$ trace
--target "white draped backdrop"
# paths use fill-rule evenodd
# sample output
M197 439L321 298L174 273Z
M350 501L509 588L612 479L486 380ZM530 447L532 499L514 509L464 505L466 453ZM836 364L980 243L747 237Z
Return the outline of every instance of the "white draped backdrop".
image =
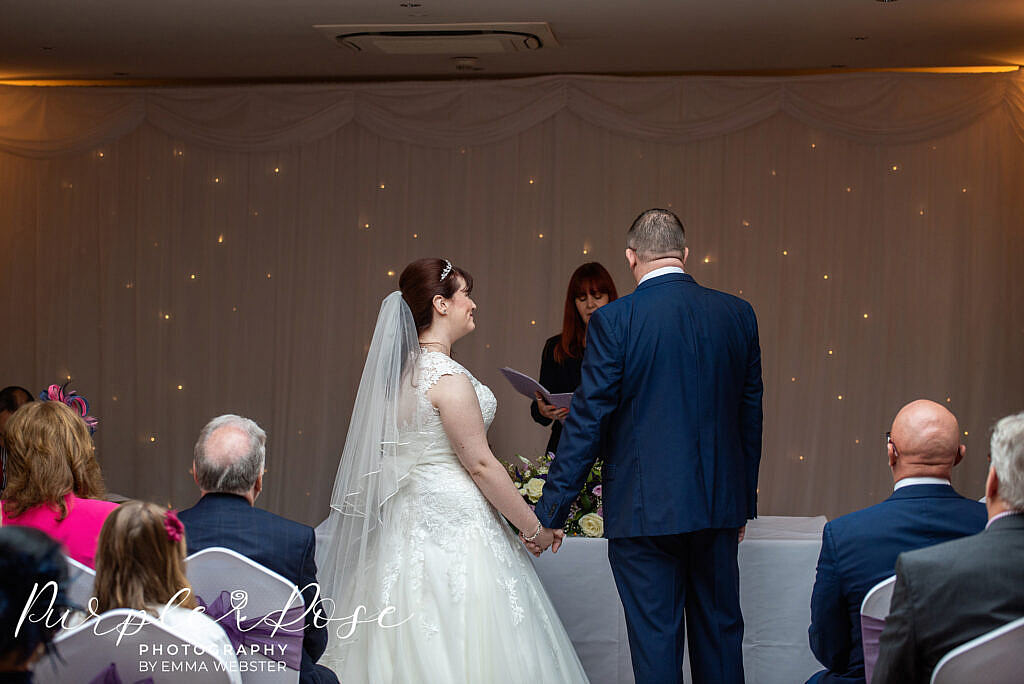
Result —
M625 230L638 211L654 206L673 207L687 226L691 249L688 269L700 283L748 298L759 315L765 384L765 442L759 494L764 514L834 516L886 497L890 484L882 438L896 409L911 398L928 397L947 403L961 419L969 454L954 482L967 496L982 496L989 425L1001 415L1024 409L1024 291L1018 282L1024 258L1024 77L1010 75L860 75L788 78L643 78L553 77L500 81L152 89L0 87L0 383L41 387L71 377L99 417L98 452L111 490L186 507L197 495L188 472L193 441L205 420L224 411L249 415L270 433L264 506L310 524L323 518L376 310L405 263L420 256L447 256L475 275L479 330L456 347L457 357L496 391L502 408L489 436L497 456L536 455L548 437L496 371L506 365L536 373L543 340L558 329L567 277L580 262L597 259L610 268L622 293L633 289L621 256Z

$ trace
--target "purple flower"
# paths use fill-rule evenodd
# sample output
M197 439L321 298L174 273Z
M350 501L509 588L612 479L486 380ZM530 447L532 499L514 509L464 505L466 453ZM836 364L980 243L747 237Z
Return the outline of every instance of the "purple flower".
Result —
M593 488L592 492L594 495L599 497L602 496L602 485L598 485Z
M603 517L603 506L599 506L597 510L597 514L602 517Z

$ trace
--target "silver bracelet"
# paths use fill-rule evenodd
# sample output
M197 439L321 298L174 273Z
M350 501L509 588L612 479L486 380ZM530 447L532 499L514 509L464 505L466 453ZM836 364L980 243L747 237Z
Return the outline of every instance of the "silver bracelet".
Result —
M524 540L528 542L533 542L539 535L542 531L543 527L540 521L538 520L537 528L532 536L527 536L521 532Z

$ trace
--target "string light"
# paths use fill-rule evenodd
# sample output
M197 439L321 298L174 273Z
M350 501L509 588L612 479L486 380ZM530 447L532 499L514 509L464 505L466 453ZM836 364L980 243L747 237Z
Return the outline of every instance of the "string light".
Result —
M770 170L770 175L774 177L775 176L777 175L775 168Z
M184 152L180 149L174 149L173 154L173 156L178 157L183 157Z
M863 316L864 319L868 319L869 318L869 314L868 313L864 313Z
M219 244L223 244L224 242L224 234L222 233L218 235L217 239L217 243Z
M783 256L787 256L788 254L788 250L783 250L782 253Z
M899 164L892 164L890 168L891 172L899 172L901 168Z
M281 173L280 172L280 168L279 167L275 167L274 169L274 173L277 174Z
M149 438L149 442L151 443L155 443L156 441L156 437L155 435L151 435Z
M582 251L583 256L588 254L588 249L584 248Z
M855 439L855 444L859 444L860 442L860 440L859 439Z
M213 182L216 183L220 183L220 177L214 177Z
M191 273L193 274L190 274L190 280L196 280L197 277L195 273Z
M384 183L380 183L378 187L378 188L382 190L385 189L385 185Z
M743 220L741 224L745 227L750 227L751 224L749 220Z
M179 391L183 390L183 385L178 383L177 388Z
M791 377L791 382L796 382L796 377Z
M272 275L269 271L268 273L267 271L266 276L267 279L271 279Z
M711 260L709 256L706 256L703 261L706 264L710 263Z
M810 149L816 149L816 143L811 143L810 147L812 148Z
M842 394L838 394L840 395L837 395L837 399L841 401L843 399L843 395Z
M946 396L948 397L946 399L947 403L950 403L951 401L951 397Z
M237 312L238 310L237 306L233 306L232 309L233 312Z
M828 274L824 274L823 277L824 280L828 280L829 279L829 275Z
M965 430L964 432L964 436L968 436L969 432Z
M967 191L967 187L964 187L961 189L962 193L966 193Z
M804 460L804 456L803 455L799 455L798 460L802 461Z
M130 281L125 284L125 288L128 289L133 289L134 287L134 283Z
M259 215L259 211L257 210L253 210L252 214L253 216L258 217Z
M368 230L370 228L370 224L368 223L364 223L364 227L363 225L364 230Z
M544 235L543 233L539 233L538 236L539 239L543 239Z
M162 315L165 320L169 320L171 319L171 315L169 313L166 313Z
M845 191L845 192L850 193L852 192L852 187L850 186L846 186Z
M415 239L418 239L418 233L413 233L412 237Z
M831 356L833 355L833 351L832 349L828 349L827 352L828 355Z
M96 155L100 158L104 158L105 154L103 151L99 151Z
M113 395L112 397L112 401L117 402L119 399L118 395Z
M530 325L531 323L531 327L532 326L536 324L536 321L535 320L531 320Z
M925 214L925 210L924 209L920 209L919 211L919 215L922 216L926 215Z
M388 270L387 272L387 276L389 277L393 277L395 274L396 273L392 270Z
M528 182L528 183L532 185L535 182L533 178L530 178Z

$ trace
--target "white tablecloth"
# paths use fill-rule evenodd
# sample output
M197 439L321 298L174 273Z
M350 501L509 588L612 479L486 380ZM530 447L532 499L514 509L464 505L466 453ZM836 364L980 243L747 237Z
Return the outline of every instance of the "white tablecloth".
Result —
M808 647L807 630L810 620L810 598L825 517L814 518L762 517L748 525L746 539L739 545L740 597L745 626L744 637L744 667L747 684L791 684L803 682L820 668ZM569 537L557 555L546 553L535 561L536 568L576 648L592 684L634 684L624 617L607 558L607 540Z

